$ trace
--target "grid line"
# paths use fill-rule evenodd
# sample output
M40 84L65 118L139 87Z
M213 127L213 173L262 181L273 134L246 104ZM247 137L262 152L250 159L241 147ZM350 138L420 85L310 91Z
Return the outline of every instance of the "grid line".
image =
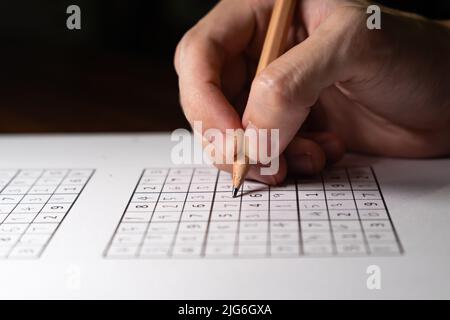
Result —
M279 187L260 186L257 182L246 181L239 200L231 199L226 192L231 192L231 177L212 168L180 168L186 172L184 176L176 177L168 184L167 178L172 171L169 167L158 170L168 170L163 181L156 179L155 188L159 192L149 191L150 197L155 202L151 218L147 221L139 222L137 230L145 229L142 239L152 236L146 245L151 249L142 255L142 240L137 251L133 249L133 237L142 231L125 232L127 224L125 211L105 250L106 258L259 258L281 257L286 258L334 256L395 256L404 253L390 216L373 168L365 167L351 168L334 168L317 177L297 177L292 183ZM163 220L160 215L158 203L162 192L167 192L174 196L168 197L176 210L167 214L170 220ZM145 169L129 201L128 208L140 185ZM178 188L172 188L172 183L179 183ZM150 223L158 229L149 230ZM114 243L115 238L125 250ZM170 237L170 243L166 252L167 242ZM186 173L190 171L188 183Z
M0 212L3 217L0 221L0 258L9 259L37 259L43 254L57 231L90 180L96 170L90 169L11 169L11 171L16 170L16 174L0 192ZM53 222L45 221L49 216ZM38 173L30 176L31 172Z

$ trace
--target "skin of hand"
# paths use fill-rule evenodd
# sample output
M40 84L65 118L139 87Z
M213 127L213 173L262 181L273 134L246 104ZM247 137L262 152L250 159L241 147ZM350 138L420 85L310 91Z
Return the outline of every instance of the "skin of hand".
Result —
M305 174L316 174L327 164L338 161L346 150L380 156L420 158L444 156L450 154L450 23L437 22L415 15L382 7L381 30L368 30L366 23L368 2L352 0L299 0L289 34L285 53L255 77L255 72L275 0L223 0L182 38L176 50L175 67L179 77L180 98L184 113L191 124L195 121L202 121L204 129L217 128L223 131L228 128L280 129L280 170L274 176L261 176L257 165L250 168L249 177L270 184L277 184L285 178L287 171ZM231 165L220 165L221 169L231 171Z

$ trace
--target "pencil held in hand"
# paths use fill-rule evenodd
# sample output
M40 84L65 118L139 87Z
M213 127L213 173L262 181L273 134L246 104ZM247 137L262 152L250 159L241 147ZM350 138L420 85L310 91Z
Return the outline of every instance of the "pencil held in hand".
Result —
M236 197L242 184L249 169L249 159L247 155L248 153L246 150L248 145L247 141L244 136L244 132L241 130L236 130L234 137L234 154L233 173L232 177L233 187L232 193L233 197Z
M291 25L294 12L296 5L296 0L277 0L275 3L265 40L257 70L257 74L266 68L269 64L283 53L289 28ZM237 147L235 147L235 157L233 165L233 188L232 193L235 198L238 194L239 190L243 183L249 169L248 156L240 157L245 159L238 159L239 151ZM244 137L235 136L239 139L243 139L238 144L235 140L235 146L240 145L244 151L246 150Z

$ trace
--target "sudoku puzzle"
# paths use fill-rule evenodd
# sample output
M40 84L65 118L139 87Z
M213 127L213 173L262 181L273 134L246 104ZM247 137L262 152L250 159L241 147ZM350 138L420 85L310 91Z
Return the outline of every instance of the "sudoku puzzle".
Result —
M35 169L31 170L0 170L0 258L38 258L43 252L60 224L75 202L93 173L93 170L57 169L52 170L42 169Z
M105 251L106 258L195 258L272 257L401 255L402 247L389 214L373 169L368 167L330 169L319 176L288 180L284 185L271 187L255 182L245 182L238 198L231 198L231 175L212 168L150 169L144 170L121 219Z

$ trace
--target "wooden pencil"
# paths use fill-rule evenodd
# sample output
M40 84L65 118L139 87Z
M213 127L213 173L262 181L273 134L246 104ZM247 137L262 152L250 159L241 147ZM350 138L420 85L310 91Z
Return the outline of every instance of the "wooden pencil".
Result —
M285 48L286 41L289 29L292 24L292 20L296 5L296 0L276 0L265 39L257 70L256 74L260 73L263 70L274 60L280 56ZM244 161L238 161L235 157L233 165L233 176L232 174L233 188L232 193L235 198L238 194L239 190L243 183L249 169L248 157L246 155ZM245 141L241 141L240 145L243 146L245 153ZM238 152L235 148L235 153Z

